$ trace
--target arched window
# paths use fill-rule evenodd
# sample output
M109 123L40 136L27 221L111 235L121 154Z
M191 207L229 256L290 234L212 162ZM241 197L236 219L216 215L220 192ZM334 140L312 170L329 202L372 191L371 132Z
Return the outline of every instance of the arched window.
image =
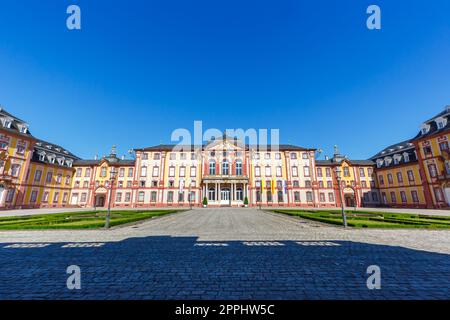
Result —
M268 202L272 202L273 200L272 196L272 192L271 191L267 191L267 200Z
M215 175L216 173L216 165L215 161L210 161L209 166L209 175Z
M229 175L229 164L225 159L222 164L222 175Z
M237 188L236 191L236 200L241 201L243 201L243 192L242 188Z
M215 188L211 187L210 187L208 191L208 200L213 201L215 201Z

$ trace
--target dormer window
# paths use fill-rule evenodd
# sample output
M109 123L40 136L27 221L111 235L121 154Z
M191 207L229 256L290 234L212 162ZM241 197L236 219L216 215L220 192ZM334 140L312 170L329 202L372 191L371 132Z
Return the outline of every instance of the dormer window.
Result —
M423 124L421 127L421 134L423 135L428 133L430 129L430 125L428 124Z
M378 159L377 162L377 167L380 168L381 168L384 162L383 159Z
M54 164L56 159L55 155L49 155L47 156L49 163Z
M392 160L392 158L390 157L386 157L384 160L386 166L389 166L391 164Z
M434 120L436 123L438 130L445 128L445 127L447 124L447 118L441 117L439 117Z
M63 158L57 158L58 164L62 166L63 164L64 166L64 163L65 159Z
M28 132L28 126L25 124L20 124L19 123L18 128L20 132L20 133L25 134Z
M66 160L66 162L68 167L72 167L73 163L73 160L70 159Z
M395 154L397 155L394 155L394 164L397 165L399 164L402 158L403 157L399 154Z
M45 154L45 152L41 152L40 154L39 152L39 160L43 162L45 161L46 152Z
M3 127L7 128L11 128L11 127L13 120L9 118L2 118L1 120Z
M405 152L403 155L404 159L405 162L409 162L410 161L410 157L408 153Z

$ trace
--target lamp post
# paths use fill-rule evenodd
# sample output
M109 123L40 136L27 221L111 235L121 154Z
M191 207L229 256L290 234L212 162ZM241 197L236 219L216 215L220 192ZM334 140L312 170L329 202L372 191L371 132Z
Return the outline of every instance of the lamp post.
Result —
M192 210L192 201L191 188L193 184L192 179L189 184L189 193L188 198L189 196L189 202L190 210Z
M108 208L105 223L105 229L109 229L110 225L111 207L112 194L112 190L114 185L117 174L117 170L113 167L110 172L110 184L109 191Z
M341 208L343 221L344 227L345 229L347 226L347 222L344 205L342 193L341 176L341 171L340 167L336 167L335 171L338 184L339 197L341 204Z

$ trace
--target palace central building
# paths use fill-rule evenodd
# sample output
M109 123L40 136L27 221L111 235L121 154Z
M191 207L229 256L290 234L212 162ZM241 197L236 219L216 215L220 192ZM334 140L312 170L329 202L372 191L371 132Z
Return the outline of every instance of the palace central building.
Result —
M257 145L243 144L234 137L222 136L204 144L191 146L161 145L135 149L133 160L118 156L114 147L109 155L99 159L87 160L81 159L59 145L36 138L31 133L27 123L0 108L0 209L54 207L87 207L102 208L108 206L126 208L135 208L193 206L226 206L323 207L340 207L342 202L346 207L370 207L379 206L440 208L450 206L450 149L448 144L450 132L450 107L446 107L444 111L423 123L417 136L384 149L368 160L351 160L341 155L336 147L332 158L316 159L317 149L291 145L280 145L275 149L264 149Z

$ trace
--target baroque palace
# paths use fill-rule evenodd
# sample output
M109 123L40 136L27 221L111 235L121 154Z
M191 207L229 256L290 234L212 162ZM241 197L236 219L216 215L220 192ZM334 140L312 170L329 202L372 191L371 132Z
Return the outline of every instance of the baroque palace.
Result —
M337 207L343 204L348 207L373 207L377 206L439 208L450 207L450 150L449 145L450 107L422 124L419 133L411 139L389 146L368 160L351 160L341 155L336 147L334 157L323 160L316 159L318 150L291 145L281 145L275 150L261 148L256 145L244 145L234 137L223 136L200 146L159 145L135 150L133 160L118 157L114 146L110 155L100 159L82 160L61 146L38 139L32 135L26 122L0 108L0 209L59 207L112 207L137 208L179 206L240 206Z

